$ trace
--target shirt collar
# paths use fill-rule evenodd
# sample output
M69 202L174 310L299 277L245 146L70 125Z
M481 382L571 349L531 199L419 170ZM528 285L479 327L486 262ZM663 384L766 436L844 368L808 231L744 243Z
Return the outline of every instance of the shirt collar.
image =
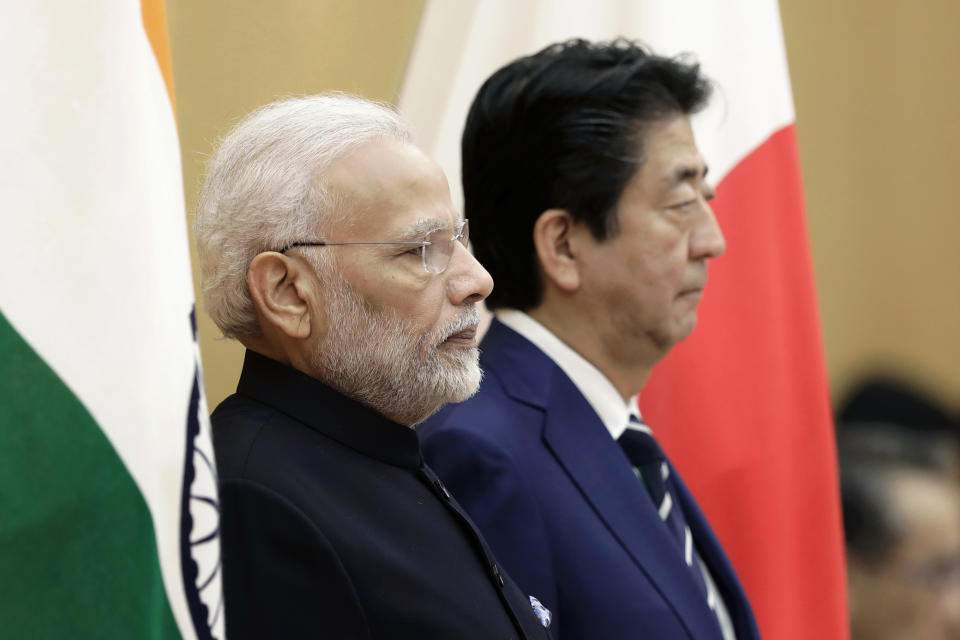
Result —
M630 402L625 403L617 390L603 373L543 325L526 313L515 309L501 309L494 312L498 320L530 341L554 361L570 379L594 410L612 437L617 440L627 426L631 411L640 416L636 396L631 397Z

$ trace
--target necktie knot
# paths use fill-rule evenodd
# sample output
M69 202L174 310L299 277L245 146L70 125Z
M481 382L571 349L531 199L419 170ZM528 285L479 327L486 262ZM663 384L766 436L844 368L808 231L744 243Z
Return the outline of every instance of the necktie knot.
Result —
M632 414L627 428L619 438L618 441L633 465L640 466L652 463L660 463L665 461L665 455L657 442L648 426Z

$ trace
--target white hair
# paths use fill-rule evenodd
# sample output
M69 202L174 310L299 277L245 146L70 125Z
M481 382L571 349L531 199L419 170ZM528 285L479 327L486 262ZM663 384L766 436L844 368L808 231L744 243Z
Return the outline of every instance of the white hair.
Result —
M247 273L252 259L262 251L278 250L292 242L311 239L344 211L325 183L324 173L336 159L374 138L389 138L409 142L409 129L397 112L387 105L340 93L326 94L281 100L265 106L246 116L222 141L211 160L198 203L195 227L202 273L202 294L208 312L226 338L260 334L247 283Z

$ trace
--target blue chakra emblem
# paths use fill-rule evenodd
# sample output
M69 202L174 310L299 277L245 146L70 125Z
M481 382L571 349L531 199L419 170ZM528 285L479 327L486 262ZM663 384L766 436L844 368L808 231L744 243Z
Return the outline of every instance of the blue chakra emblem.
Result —
M210 431L209 414L201 385L199 348L197 343L195 313L191 311L190 318L194 339L195 371L186 424L186 439L184 473L181 501L181 566L186 598L197 640L224 640L224 631L219 534L219 501L217 493L217 477Z

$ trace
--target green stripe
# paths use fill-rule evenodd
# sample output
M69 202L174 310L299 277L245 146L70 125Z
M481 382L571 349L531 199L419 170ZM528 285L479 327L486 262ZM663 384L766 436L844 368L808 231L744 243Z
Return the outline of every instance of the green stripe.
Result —
M0 636L11 638L86 638L161 639L180 638L162 582L151 517L143 497L107 438L83 405L0 314ZM130 415L130 428L137 429L137 415Z

